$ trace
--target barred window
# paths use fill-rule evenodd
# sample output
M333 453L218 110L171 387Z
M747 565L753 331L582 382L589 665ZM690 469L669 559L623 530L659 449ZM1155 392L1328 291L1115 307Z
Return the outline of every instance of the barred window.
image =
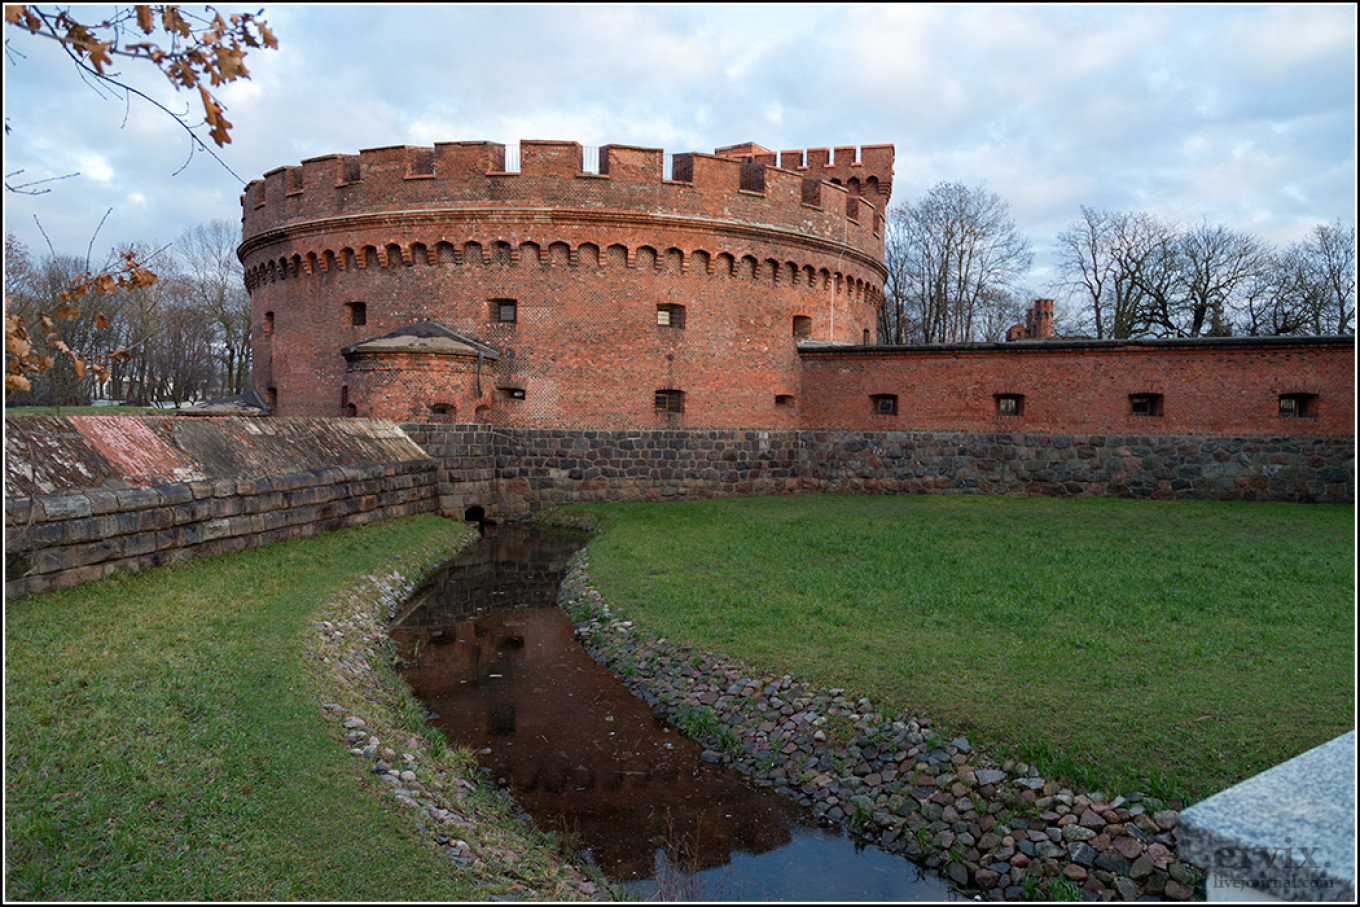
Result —
M1137 417L1159 418L1163 415L1163 396L1159 394L1131 394L1129 398L1130 414Z
M1304 393L1279 394L1278 407L1278 413L1281 418L1315 418L1317 395Z
M658 389L654 395L654 411L660 413L684 413L684 392L671 389Z
M656 311L656 322L659 327L685 328L685 306L676 304L658 304Z
M998 394L994 396L996 413L1002 416L1022 416L1024 405L1024 396L1017 394Z

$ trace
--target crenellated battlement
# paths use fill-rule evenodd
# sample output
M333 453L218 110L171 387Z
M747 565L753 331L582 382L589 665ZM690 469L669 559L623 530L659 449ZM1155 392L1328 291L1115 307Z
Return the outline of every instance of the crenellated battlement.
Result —
M716 155L799 173L802 177L826 181L845 187L851 195L859 195L875 205L878 211L885 210L891 197L895 148L890 144L783 151L776 153L753 143L746 143L718 149Z
M454 142L425 146L391 146L307 159L298 166L280 167L249 183L242 195L244 251L256 237L335 221L464 211L495 214L497 210L646 216L785 231L853 248L881 258L883 213L891 192L893 146L882 145L772 153L754 145L734 146L711 153L676 153L667 179L664 150L616 144L598 148L598 172L586 170L584 149L578 142L526 141L519 143L516 162L506 145L490 142Z

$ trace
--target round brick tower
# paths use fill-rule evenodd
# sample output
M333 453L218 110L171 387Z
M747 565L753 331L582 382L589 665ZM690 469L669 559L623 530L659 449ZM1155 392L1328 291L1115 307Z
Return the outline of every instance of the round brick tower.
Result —
M518 167L507 168L505 145L477 142L377 149L312 159L251 182L243 194L243 242L239 251L253 302L254 388L282 415L357 415L408 421L439 419L582 428L797 427L798 342L861 345L872 341L884 280L882 215L891 192L893 147L836 148L774 154L750 144L674 157L671 179L663 179L663 151L615 145L599 148L598 172L584 171L581 145L563 142L523 142Z

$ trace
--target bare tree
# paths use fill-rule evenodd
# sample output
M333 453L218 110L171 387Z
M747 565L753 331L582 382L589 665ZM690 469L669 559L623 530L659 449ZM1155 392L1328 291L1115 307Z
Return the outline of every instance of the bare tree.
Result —
M1084 323L1094 327L1096 337L1118 339L1141 336L1207 336L1232 334L1234 316L1252 305L1255 311L1246 313L1247 322L1261 324L1267 306L1278 304L1265 302L1270 293L1262 278L1271 263L1270 249L1253 235L1208 223L1184 230L1147 212L1113 212L1082 208L1082 218L1058 236L1058 267L1068 293L1083 300Z
M1236 312L1239 326L1250 335L1329 334L1350 334L1354 332L1355 302L1355 228L1336 223L1316 226L1308 238L1279 250L1265 249L1257 273L1243 283Z
M903 332L914 331L925 344L977 340L984 320L983 309L1026 272L1032 260L1031 249L1010 218L1008 205L992 192L941 182L922 199L893 210L889 215L890 227L885 240L888 246L889 297L901 314L894 319Z
M1004 340L1009 329L1016 324L1024 324L1028 308L1031 300L1038 298L1036 294L1028 290L1010 290L1002 288L995 288L984 293L984 303L980 308L977 320L977 331L978 339L989 342L1000 342Z
M1318 334L1353 334L1356 298L1356 231L1354 225L1347 227L1338 222L1331 225L1317 225L1312 236L1304 245L1304 250L1311 263L1311 269L1322 298L1314 327Z
M1197 227L1181 233L1174 243L1178 276L1180 304L1170 323L1162 326L1181 331L1190 336L1223 336L1231 333L1229 315L1243 300L1243 295L1269 264L1268 248L1254 236L1221 226L1203 223Z
M163 342L162 329L163 321L172 306L172 297L183 292L179 280L172 276L172 263L165 249L154 250L141 246L135 246L128 250L133 251L161 276L153 283L129 289L114 295L121 312L117 324L121 332L121 346L128 356L114 374L115 382L120 385L129 402L144 406L160 401L156 363L160 346Z
M1093 328L1097 339L1121 339L1135 336L1142 316L1148 284L1157 285L1151 273L1167 233L1162 225L1150 216L1083 208L1081 219L1058 236L1058 268L1068 292L1084 300L1086 313L1083 324Z
M1272 252L1263 271L1246 286L1238 312L1239 324L1251 336L1311 334L1316 314L1323 306L1321 290L1313 279L1311 265L1300 243L1281 251Z
M173 402L177 407L185 403L206 398L217 385L218 377L213 351L215 330L211 317L194 303L191 293L177 298L172 297L161 317L157 341L152 350L148 381L150 390L157 400Z
M11 342L21 334L23 341L22 358L33 365L23 371L23 383L6 381L9 402L42 405L83 405L99 394L107 373L105 366L117 347L116 305L107 293L71 293L89 273L85 262L72 256L51 255L35 263L23 245L12 236L7 236L5 279L7 330L7 376L19 377ZM65 322L59 337L52 326L54 312ZM91 363L101 363L100 367L86 367Z
M210 321L215 334L211 354L221 367L221 389L226 396L242 393L248 386L250 358L250 301L244 287L243 268L235 253L240 232L227 220L215 220L186 230L176 247L187 291L193 303Z

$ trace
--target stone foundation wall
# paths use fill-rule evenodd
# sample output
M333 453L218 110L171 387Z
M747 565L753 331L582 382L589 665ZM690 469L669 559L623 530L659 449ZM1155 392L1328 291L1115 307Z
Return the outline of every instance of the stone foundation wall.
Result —
M601 500L655 500L800 493L946 493L1354 503L1354 438L1244 437L758 430L644 431L489 429L421 424L402 427L444 460L447 479L440 496L450 516L466 500L486 500L486 516L511 517L552 505Z
M804 432L800 436L801 488L808 491L901 493L956 492L1003 495L1102 496L1142 498L1354 503L1354 438L1191 437L1187 436L864 432Z
M440 513L459 519L470 518L478 507L486 517L500 516L495 493L496 463L495 431L490 425L424 422L400 425L407 436L440 464L437 476Z
M511 518L554 505L591 501L652 501L802 493L942 493L1355 503L1353 437L1240 437L762 430L582 430L514 428L430 422L400 426L364 420L141 420L123 416L84 424L72 418L44 423L7 420L6 595L11 598L206 554L234 551L410 513L439 512L456 519ZM152 475L114 477L116 466L159 446Z

